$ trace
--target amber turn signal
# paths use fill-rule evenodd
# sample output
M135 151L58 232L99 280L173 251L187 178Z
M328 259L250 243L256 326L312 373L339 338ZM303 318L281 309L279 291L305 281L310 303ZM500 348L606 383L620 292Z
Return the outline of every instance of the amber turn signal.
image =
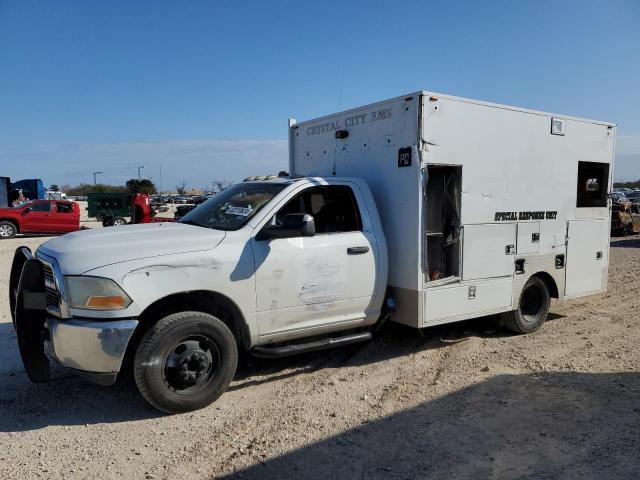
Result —
M92 296L87 299L86 307L90 308L107 309L121 309L125 304L125 299L120 296Z

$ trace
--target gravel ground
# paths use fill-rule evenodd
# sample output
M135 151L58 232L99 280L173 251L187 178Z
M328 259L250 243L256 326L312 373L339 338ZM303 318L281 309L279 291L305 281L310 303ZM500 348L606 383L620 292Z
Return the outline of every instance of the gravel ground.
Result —
M0 242L0 411L0 479L48 478L82 479L87 478L320 478L637 478L640 470L640 328L640 238L613 240L608 294L552 305L550 319L538 333L518 337L499 330L496 318L491 317L418 331L391 324L374 340L366 344L279 360L244 360L229 391L211 407L191 414L164 416L145 404L130 382L102 388L55 369L52 383L31 385L22 369L7 303L7 275L14 249L23 244L35 247L47 238L21 238Z

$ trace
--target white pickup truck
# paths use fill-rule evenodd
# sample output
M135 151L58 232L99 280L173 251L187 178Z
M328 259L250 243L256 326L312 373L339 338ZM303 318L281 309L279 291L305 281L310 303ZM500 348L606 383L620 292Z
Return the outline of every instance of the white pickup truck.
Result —
M385 238L372 194L363 180L344 178L276 178L238 183L186 215L180 222L128 226L79 232L48 241L37 250L34 260L24 246L16 253L13 272L15 286L21 270L23 276L12 302L25 366L33 381L47 380L47 354L68 368L102 384L114 383L129 346L137 385L147 401L163 411L176 412L200 408L214 401L228 386L236 370L238 349L249 349L262 356L278 356L370 339L368 327L378 320L385 295L387 267ZM312 334L318 338L300 343L286 343ZM335 337L321 335L344 330L351 332Z
M280 356L368 340L377 326L387 319L418 328L500 313L506 327L521 333L533 332L546 321L551 297L564 299L606 291L611 180L615 125L424 92L415 93L303 123L289 122L289 176L251 178L234 185L188 213L180 222L125 226L72 233L46 242L33 254L24 246L15 253L10 280L10 303L22 359L32 382L49 380L49 358L97 383L112 384L124 365L131 364L139 390L152 405L166 412L190 411L213 403L232 381L241 349L259 356Z

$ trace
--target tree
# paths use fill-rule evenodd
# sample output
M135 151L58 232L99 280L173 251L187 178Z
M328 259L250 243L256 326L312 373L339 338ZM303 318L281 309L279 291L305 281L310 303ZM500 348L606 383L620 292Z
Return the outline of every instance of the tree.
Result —
M178 194L179 195L184 195L186 190L185 189L186 185L184 181L179 185L175 187Z
M64 190L67 195L72 196L85 196L89 193L107 193L111 192L118 193L126 193L127 189L123 186L118 186L102 184L81 184L75 187L68 186Z
M212 184L214 191L214 193L218 193L232 186L232 182L225 180L214 180L213 179Z
M126 182L126 189L128 193L134 194L138 193L147 194L153 194L157 192L156 188L152 181L148 179L131 179Z
M58 192L59 190L59 188L57 184L52 184L49 186L49 190L51 191Z
M613 184L614 189L615 188L630 188L634 189L636 188L640 188L640 181L628 181L626 182L617 182Z

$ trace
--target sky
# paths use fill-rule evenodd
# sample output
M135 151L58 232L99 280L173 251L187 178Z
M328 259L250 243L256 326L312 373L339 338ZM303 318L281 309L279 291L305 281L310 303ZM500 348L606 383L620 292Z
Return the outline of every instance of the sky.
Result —
M249 175L270 174L287 168L287 118L294 117L301 121L422 89L546 111L613 122L618 124L615 179L640 179L640 0L491 1L332 1L314 2L254 1L195 1L0 0L0 176L43 179L46 184L92 183L94 170L103 183L122 184L140 172L168 191L184 181L188 186L203 187L215 179L238 180Z

